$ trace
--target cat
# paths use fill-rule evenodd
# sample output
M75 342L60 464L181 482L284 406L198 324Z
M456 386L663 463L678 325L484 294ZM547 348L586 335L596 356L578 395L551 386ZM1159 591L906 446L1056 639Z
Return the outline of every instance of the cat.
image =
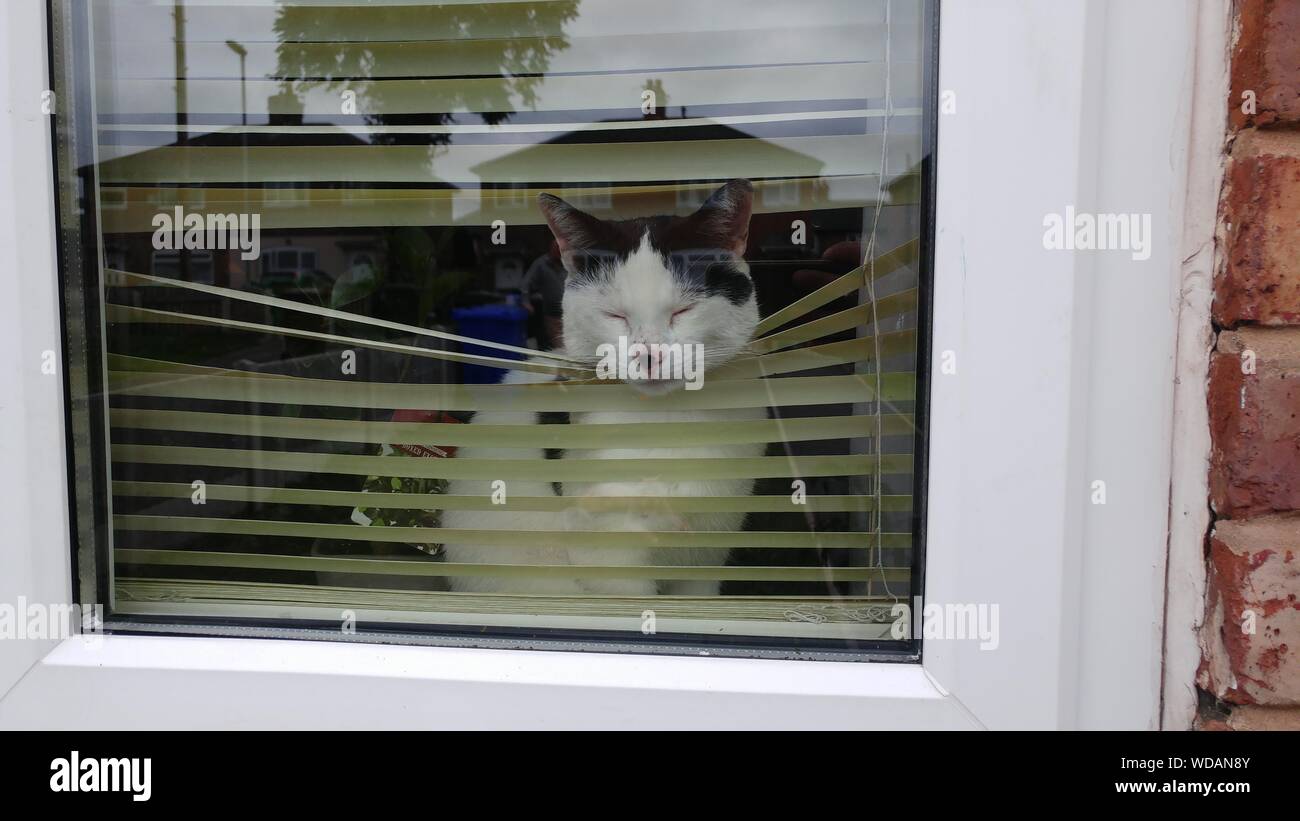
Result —
M617 345L620 335L633 342L702 345L704 374L736 356L750 342L759 318L755 292L744 258L754 191L747 180L731 180L716 191L690 217L656 216L615 221L601 220L552 195L540 194L538 203L556 241L565 270L561 352L594 367L605 345ZM740 531L744 512L686 513L649 509L591 512L576 505L561 512L510 510L508 504L499 510L444 510L443 528L524 531ZM532 565L723 566L728 548L632 548L600 546L507 546L449 543L444 546L448 562ZM713 596L719 594L718 580L661 580L637 578L450 576L452 591L498 593ZM508 496L623 497L675 497L746 496L753 491L752 479L670 481L568 482L522 481L505 476ZM597 411L554 414L519 411L477 412L469 424L524 424L619 425L661 422L728 422L766 419L766 408L629 412ZM765 444L748 444L664 448L614 447L557 452L540 449L461 447L456 459L689 459L763 456ZM664 395L690 387L665 368L650 372L660 378L627 380L633 389L649 395ZM449 482L448 494L489 496L491 480L456 480ZM548 381L545 375L513 371L504 383Z

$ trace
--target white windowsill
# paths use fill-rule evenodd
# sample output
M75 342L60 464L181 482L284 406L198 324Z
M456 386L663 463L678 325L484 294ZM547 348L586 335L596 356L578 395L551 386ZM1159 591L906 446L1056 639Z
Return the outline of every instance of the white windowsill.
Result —
M0 726L11 728L212 728L538 729L549 728L636 729L702 729L815 728L834 729L973 728L979 725L950 697L941 692L918 664L871 664L425 647L313 641L125 636L89 636L66 640L40 661L0 704Z

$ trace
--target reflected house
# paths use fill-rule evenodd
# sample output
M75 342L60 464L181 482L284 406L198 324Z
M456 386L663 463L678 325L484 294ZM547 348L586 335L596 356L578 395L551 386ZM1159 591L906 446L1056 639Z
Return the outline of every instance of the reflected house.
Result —
M309 291L313 301L327 300L331 286L340 277L361 267L376 271L385 264L381 232L371 227L314 228L310 215L313 207L347 208L356 185L341 182L339 188L313 188L302 182L265 183L249 188L246 200L236 193L239 187L220 182L187 187L165 181L145 186L114 185L114 179L150 179L152 168L168 168L164 152L182 144L171 143L105 161L100 166L100 176L111 181L100 185L101 214L104 227L104 251L106 267L240 289L254 286L279 292ZM239 249L157 249L153 247L153 216L162 213L172 215L178 205L188 214L258 214L261 222L260 255L256 260L242 260ZM221 129L187 138L184 148L219 147L237 151L245 145L245 134ZM370 145L367 141L342 128L327 130L332 145ZM283 136L271 133L260 138L258 145L273 145Z
M639 120L606 120L601 123L646 123L650 134L642 139L646 151L659 153L685 149L674 139L661 139L683 132L706 136L710 140L747 142L746 160L754 169L779 168L788 171L784 179L754 180L756 187L749 256L783 258L806 256L810 249L794 247L789 241L791 219L813 219L812 211L830 206L828 187L822 177L824 161L752 135L730 125L692 117L693 125L654 125L668 121L660 110ZM480 209L464 218L463 223L488 225L495 219L504 219L508 224L540 225L543 221L535 200L539 182L548 187L555 182L545 170L552 161L548 147L626 141L626 135L636 130L578 128L470 167L481 182ZM561 191L550 189L576 206L606 220L661 214L684 215L696 210L726 177L704 179L639 180L591 183L589 187L567 186ZM523 260L518 248L498 254L497 270L527 268L531 260Z
M322 9L316 4L278 3L275 11L276 67L273 74L290 82L285 94L302 95L318 89L354 92L355 107L348 113L370 126L430 125L430 179L421 181L432 188L456 187L434 177L435 149L453 141L437 127L456 123L456 113L469 113L489 125L505 122L519 107L532 108L553 56L569 47L566 26L577 18L581 0L552 0L542 3L396 5L375 13L380 29L400 34L368 37L354 25L357 19L368 19L355 8ZM423 323L433 301L447 308L460 290L477 283L473 264L489 260L497 287L517 286L523 277L522 258L499 254L493 245L465 235L454 219L455 197L444 198L453 212L441 217L426 216L393 224L426 228L439 251L430 254L430 270L406 264L406 282L386 281L385 291L409 290L404 301L421 310L404 321ZM377 131L371 135L371 144L408 144L400 137ZM409 255L396 243L388 248L394 271ZM414 82L429 83L414 108L406 86ZM354 258L363 259L365 249L351 249Z

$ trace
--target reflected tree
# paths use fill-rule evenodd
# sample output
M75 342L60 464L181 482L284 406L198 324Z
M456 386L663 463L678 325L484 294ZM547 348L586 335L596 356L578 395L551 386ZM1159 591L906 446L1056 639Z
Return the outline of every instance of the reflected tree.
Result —
M300 123L304 97L316 88L340 95L345 91L355 92L356 116L369 125L420 124L434 127L464 121L501 124L519 109L532 107L554 54L570 47L564 27L578 16L579 0L548 0L541 2L475 3L390 7L282 5L277 11L273 31L278 41L276 75L282 86L272 107ZM330 297L333 308L360 301L389 283L415 289L414 299L406 302L422 322L432 309L445 307L473 275L448 264L448 250L457 245L453 226L425 228L381 227L384 252L368 281L350 277L338 294ZM371 145L422 144L428 145L430 182L439 184L435 158L455 137L449 133L395 134L375 132L364 137ZM418 112L397 112L399 95L409 100L409 87L400 80L430 80Z
M558 0L542 2L452 4L439 6L395 6L378 11L372 7L281 6L274 27L277 40L277 74L287 92L299 97L314 87L357 92L358 111L373 125L392 122L392 86L383 80L410 79L453 79L432 91L420 120L433 125L455 122L454 111L482 112L481 119L491 125L507 120L518 104L526 108L536 104L537 87L548 69L552 56L570 45L563 27L578 16L579 0ZM355 41L358 32L376 24L361 22L381 16L380 36L408 36L413 39ZM448 134L430 135L433 142L446 142Z

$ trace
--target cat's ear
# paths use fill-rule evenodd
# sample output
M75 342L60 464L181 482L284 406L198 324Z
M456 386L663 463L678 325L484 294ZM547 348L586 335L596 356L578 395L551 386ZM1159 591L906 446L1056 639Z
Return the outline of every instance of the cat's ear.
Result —
M712 194L699 209L689 218L702 238L720 249L728 251L739 257L744 255L748 241L748 232L752 210L753 186L748 180L735 179L728 182Z
M560 198L546 193L541 193L538 197L539 207L556 240L564 267L571 273L575 271L572 262L575 253L595 246L600 235L601 221L577 208Z

